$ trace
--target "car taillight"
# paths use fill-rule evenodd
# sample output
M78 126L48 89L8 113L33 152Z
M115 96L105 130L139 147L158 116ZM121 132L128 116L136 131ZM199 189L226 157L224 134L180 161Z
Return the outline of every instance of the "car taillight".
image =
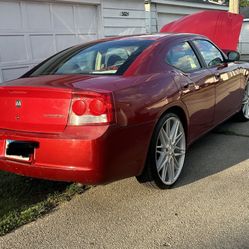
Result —
M112 123L114 119L113 104L112 97L111 93L102 93L88 92L84 92L79 94L73 94L73 96L69 118L69 125L76 126L83 125L108 124Z
M87 106L86 105L85 101L83 100L78 100L74 102L72 106L72 109L73 113L79 116L83 115L86 111Z

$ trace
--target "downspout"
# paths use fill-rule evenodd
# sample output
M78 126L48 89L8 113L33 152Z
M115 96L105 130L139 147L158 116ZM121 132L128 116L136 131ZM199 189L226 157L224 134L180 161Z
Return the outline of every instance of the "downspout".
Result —
M151 0L145 0L145 10L146 26L146 32L147 34L151 34L152 32L152 20L151 5Z

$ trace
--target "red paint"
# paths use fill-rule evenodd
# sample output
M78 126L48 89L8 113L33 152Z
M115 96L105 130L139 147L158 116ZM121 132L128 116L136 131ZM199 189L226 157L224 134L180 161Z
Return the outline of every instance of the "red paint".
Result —
M203 11L183 17L166 25L162 28L160 32L188 33L192 33L206 36L215 43L223 50L237 50L238 42L243 20L243 16L236 14L231 13L224 11Z
M0 87L0 150L0 169L22 175L55 180L80 182L87 184L100 184L138 175L142 172L154 127L162 115L171 108L178 108L185 115L187 138L188 145L212 128L239 110L241 105L243 92L249 73L249 64L229 63L222 68L204 69L194 73L184 74L165 63L165 55L169 48L178 42L203 38L196 35L188 35L160 34L162 35L129 37L119 39L155 39L154 43L143 52L131 65L123 76L95 76L75 75L45 76L29 78L24 78L4 83ZM34 141L40 143L30 162L16 161L5 157L5 146L6 140ZM96 116L106 114L107 122L79 125L70 123L72 112L82 116L92 114ZM218 70L221 74L221 81L215 80L215 74ZM16 108L16 100L21 100L22 108ZM78 101L83 101L86 105L86 111L82 103L73 105ZM189 83L196 83L194 88L188 87Z

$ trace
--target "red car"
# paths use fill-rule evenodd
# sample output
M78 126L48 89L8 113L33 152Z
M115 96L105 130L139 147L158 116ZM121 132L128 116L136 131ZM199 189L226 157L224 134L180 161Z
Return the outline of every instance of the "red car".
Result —
M204 134L236 113L243 120L249 120L249 67L247 63L238 62L239 53L232 51L226 55L214 44L204 36L185 34L158 34L105 39L67 49L44 61L19 79L1 84L0 89L0 104L1 108L0 123L0 169L22 175L47 179L92 184L101 184L137 175L139 182L152 182L159 188L167 188L175 183L183 168L186 150L191 143Z

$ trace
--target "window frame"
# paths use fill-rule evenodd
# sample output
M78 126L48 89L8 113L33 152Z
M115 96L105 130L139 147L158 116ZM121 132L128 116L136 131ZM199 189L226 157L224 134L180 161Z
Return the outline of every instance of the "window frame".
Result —
M207 39L203 38L195 38L190 41L190 42L194 48L196 52L205 66L205 68L209 69L216 68L220 66L225 63L226 63L227 58L226 57L219 47L216 46L218 45L216 45L211 41ZM198 40L202 40L210 43L211 44L220 52L223 59L223 62L219 64L211 66L208 66L208 65L205 60L203 55L202 55L200 50L199 49L195 44L194 41L200 41Z
M202 60L201 58L194 47L193 46L191 42L191 40L180 40L182 41L177 41L177 43L175 44L170 46L168 50L167 48L166 54L164 60L165 63L170 66L186 74L190 74L195 72L203 70L205 65ZM199 62L200 68L191 70L192 71L184 71L181 69L169 63L167 59L167 53L174 47L180 44L185 44L183 43L188 43L188 44L192 50L198 61Z

